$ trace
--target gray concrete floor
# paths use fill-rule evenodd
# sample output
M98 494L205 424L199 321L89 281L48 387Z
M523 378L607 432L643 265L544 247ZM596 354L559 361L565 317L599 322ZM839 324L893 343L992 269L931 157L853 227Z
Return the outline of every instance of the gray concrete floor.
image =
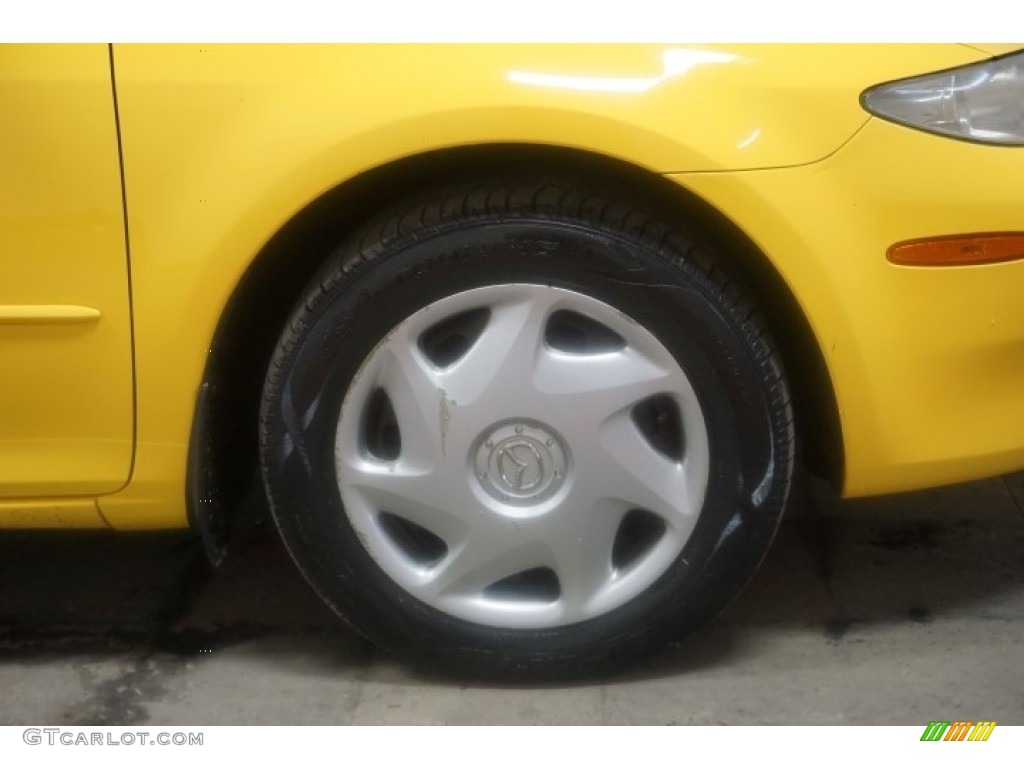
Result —
M330 615L296 574L276 540L265 532L247 536L217 572L208 572L195 541L178 534L0 533L0 724L121 725L454 723L459 724L924 724L933 719L997 720L1001 724L1024 724L1024 474L939 490L856 502L841 502L817 486L803 493L784 524L769 559L743 595L716 623L668 654L615 679L565 686L496 688L422 675L373 649Z

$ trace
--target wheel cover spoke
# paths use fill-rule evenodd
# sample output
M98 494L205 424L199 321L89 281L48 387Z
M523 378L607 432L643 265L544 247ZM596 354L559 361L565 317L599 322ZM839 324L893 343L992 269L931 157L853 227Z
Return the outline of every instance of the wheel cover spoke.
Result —
M474 521L465 517L471 500L468 493L459 494L459 484L438 482L439 471L423 472L405 467L386 468L357 459L339 469L344 478L344 486L360 501L357 505L365 521L380 512L391 513L425 528L447 542L464 538Z
M552 558L552 566L559 579L561 590L560 602L564 620L577 621L588 618L603 611L596 608L604 594L611 588L614 575L612 552L616 533L625 511L622 505L611 499L601 499L576 505L566 512L562 521L547 537Z
M383 358L379 374L379 384L391 401L403 441L409 444L408 454L421 463L428 464L447 453L445 426L439 415L439 404L445 396L435 376L416 354L415 349L396 341L383 351Z
M541 544L532 537L516 535L511 526L483 525L478 526L459 544L457 548L439 567L425 586L424 594L444 598L477 598L491 585L503 578L536 567L542 560L543 550Z
M480 337L463 359L442 375L450 397L469 408L482 402L493 408L502 403L507 407L509 398L519 399L531 393L534 388L532 381L538 358L543 353L543 333L545 321L560 300L558 293L539 293L515 287L490 305L491 315Z
M605 425L593 450L592 468L594 492L609 498L619 499L633 508L640 508L659 515L672 527L687 535L695 522L703 500L703 487L707 473L707 455L705 451L691 450L682 462L675 462L660 454L646 442L627 414L620 414Z

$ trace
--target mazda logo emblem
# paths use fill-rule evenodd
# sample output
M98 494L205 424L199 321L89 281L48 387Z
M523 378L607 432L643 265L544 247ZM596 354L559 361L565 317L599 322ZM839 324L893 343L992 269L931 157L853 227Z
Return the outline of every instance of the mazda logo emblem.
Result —
M544 478L544 468L543 459L539 451L529 440L516 440L504 444L498 449L497 464L502 482L510 490L517 493L522 493L530 491L540 485Z

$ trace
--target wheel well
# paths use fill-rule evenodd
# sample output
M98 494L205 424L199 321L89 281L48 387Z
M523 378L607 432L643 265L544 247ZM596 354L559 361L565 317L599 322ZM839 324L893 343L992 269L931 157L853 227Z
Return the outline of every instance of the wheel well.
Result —
M285 224L259 252L234 291L215 332L193 429L188 486L189 515L206 540L211 555L222 546L233 523L266 516L259 476L257 418L264 376L278 337L300 294L334 248L368 217L418 192L487 174L546 175L611 188L642 203L668 220L685 222L687 229L714 240L734 257L725 267L752 292L775 335L790 380L804 462L810 470L839 487L842 483L843 455L838 411L830 379L816 339L794 296L767 258L730 220L696 195L658 175L620 161L576 150L541 146L483 145L431 152L398 161L367 172L328 191Z

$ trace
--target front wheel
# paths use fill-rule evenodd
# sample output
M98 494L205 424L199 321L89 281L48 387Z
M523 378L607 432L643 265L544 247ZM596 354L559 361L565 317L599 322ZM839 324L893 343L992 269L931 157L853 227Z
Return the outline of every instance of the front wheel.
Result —
M373 641L418 661L474 674L533 673L550 676L603 672L658 649L704 623L729 602L763 558L785 504L794 462L792 421L783 373L762 321L742 291L715 266L721 257L607 198L553 185L454 192L397 212L338 251L300 303L276 350L265 388L261 424L263 473L275 520L298 566L327 602Z

